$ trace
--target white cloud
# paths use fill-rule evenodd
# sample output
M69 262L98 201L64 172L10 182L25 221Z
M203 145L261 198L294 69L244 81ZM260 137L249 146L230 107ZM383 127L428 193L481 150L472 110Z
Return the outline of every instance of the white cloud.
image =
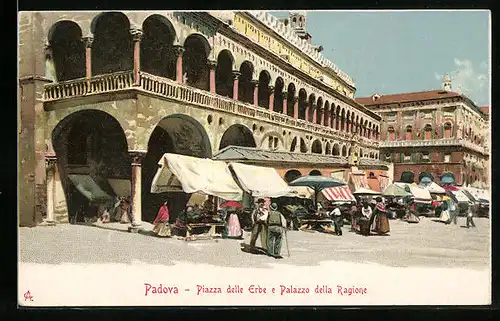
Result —
M484 61L479 64L479 69L475 69L473 63L468 59L462 60L454 57L454 62L456 69L448 73L452 79L452 90L460 92L467 96L480 105L485 105L489 104L489 86L488 67L487 62ZM443 75L435 72L435 78L441 82L443 78Z

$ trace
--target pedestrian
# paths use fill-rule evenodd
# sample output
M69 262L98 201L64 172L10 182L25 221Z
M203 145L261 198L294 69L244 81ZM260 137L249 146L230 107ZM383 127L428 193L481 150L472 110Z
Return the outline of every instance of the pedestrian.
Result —
M343 218L342 217L341 211L338 205L337 205L333 211L331 213L332 219L334 224L335 232L336 235L340 236L342 235L342 231L341 226Z
M372 210L368 203L368 202L365 201L361 210L361 215L362 213L359 223L360 227L359 231L362 235L367 236L370 234L370 219L372 215Z
M171 231L169 223L169 216L168 201L166 200L160 208L158 213L153 223L154 227L152 231L158 236L163 237L170 237L171 235Z
M442 207L441 205L442 209L439 219L439 221L440 221L448 225L449 224L451 223L451 217L449 212L448 207L446 202L443 202Z
M411 203L408 209L408 211L405 217L405 220L409 223L419 223L419 219L417 215L416 214L418 213L416 207L416 205L414 199L411 199Z
M474 227L476 227L474 222L473 219L473 206L471 205L470 204L467 211L466 224L467 228Z
M280 259L284 258L280 255L281 251L281 247L284 230L286 227L286 220L281 212L278 211L277 203L271 203L269 214L267 218L268 234L267 242L268 255L276 259Z
M450 220L454 223L452 224L457 225L457 219L459 211L458 207L456 205L453 200L450 199L448 202L449 206Z
M108 210L106 204L102 203L100 203L98 207L97 213L98 215L98 222L103 223L109 223L111 218Z
M358 229L357 219L358 209L356 205L356 203L353 203L350 210L351 222L351 231L354 231Z
M390 232L390 227L385 205L381 197L377 197L376 200L377 202L374 213L375 219L374 217L375 225L375 232L376 232L380 235L382 235L386 234Z
M257 200L257 205L252 215L253 226L250 243L250 248L255 248L257 239L260 233L261 235L261 246L266 249L267 245L267 236L268 232L266 223L269 212L265 207L265 200L261 198Z

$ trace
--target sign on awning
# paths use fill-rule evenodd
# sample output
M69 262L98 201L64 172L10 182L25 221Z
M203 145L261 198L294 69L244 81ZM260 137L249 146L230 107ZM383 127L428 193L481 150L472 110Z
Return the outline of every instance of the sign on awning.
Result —
M113 197L102 190L96 182L88 175L83 175L71 174L68 175L70 180L74 185L78 191L82 194L89 200L92 202L96 202L109 201L113 199Z
M151 190L152 193L158 193L178 191L182 191L189 194L200 193L220 197L226 200L241 200L243 192L239 187L233 178L228 166L223 161L215 161L205 158L199 158L176 154L167 153L163 155L158 164L159 168L153 179Z

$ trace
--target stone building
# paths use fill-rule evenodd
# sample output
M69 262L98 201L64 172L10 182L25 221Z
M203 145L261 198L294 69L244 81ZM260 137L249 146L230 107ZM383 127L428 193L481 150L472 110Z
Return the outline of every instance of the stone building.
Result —
M381 95L375 94L370 97L356 98L358 102L382 116L380 135L380 159L386 161L394 163L394 180L419 182L422 177L427 176L439 184L443 178L454 181L457 185L480 185L489 186L489 116L464 95L451 91L451 85L449 77L445 77L444 90L438 90L388 95Z
M380 169L378 146L380 117L354 100L355 86L351 78L321 55L321 47L313 45L305 29L305 20L299 24L300 13L292 15L288 23L262 12L127 12L20 12L19 19L19 149L20 226L33 226L45 220L51 222L68 222L79 212L89 212L90 204L69 180L70 175L87 175L105 192L113 193L110 179L130 180L132 208L135 223L153 219L159 205L166 196L150 194L150 187L160 156L166 152L210 158L228 146L237 146L306 156L300 166L314 170L317 166L313 153L336 160L320 164L322 174L348 168L348 155L359 155L361 161ZM176 205L183 206L177 197Z

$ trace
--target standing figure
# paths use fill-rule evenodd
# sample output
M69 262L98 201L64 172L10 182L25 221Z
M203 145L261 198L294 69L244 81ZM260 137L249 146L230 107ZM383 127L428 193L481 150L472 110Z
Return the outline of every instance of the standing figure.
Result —
M476 227L474 222L473 219L473 206L471 205L470 204L467 211L466 224L467 228L474 227Z
M449 212L448 207L446 202L443 202L442 206L442 210L440 215L439 220L440 221L446 224L450 224L451 222L451 217Z
M341 212L339 206L337 206L331 213L331 214L333 221L336 235L341 236L342 234L342 230L341 228L342 224L342 220L343 220Z
M417 215L416 216L416 212L417 214L416 205L413 198L410 202L411 202L410 206L409 206L407 215L406 216L406 221L409 223L419 223L419 219Z
M226 216L226 228L224 234L223 232L223 237L225 238L242 239L243 237L243 231L240 225L240 222L237 213L237 209L233 209L231 207L228 211L229 215Z
M365 201L361 210L362 215L359 222L360 228L360 233L365 236L368 236L370 233L370 220L372 216L372 210L368 203Z
M155 217L153 231L157 236L164 237L169 237L171 236L171 232L169 222L169 218L168 201L165 201L163 205L160 208L156 218Z
M120 202L120 212L121 214L120 219L120 223L125 224L131 223L130 222L129 214L130 208L130 204L128 200L129 199L123 198Z
M357 218L358 209L355 203L354 202L350 209L351 221L351 230L355 231L356 230L358 229Z
M277 203L272 203L270 207L270 211L267 219L268 231L267 245L268 251L268 255L277 259L281 259L284 258L280 255L281 251L281 246L284 229L286 229L286 220L283 215L278 210Z
M267 227L267 220L269 212L265 207L265 200L261 198L257 201L257 206L252 214L253 226L250 243L250 248L255 248L257 239L260 233L261 235L261 245L263 248L267 247L267 236L268 232Z
M109 223L110 221L110 215L106 206L104 203L100 203L102 204L99 204L97 212L98 216L98 222L103 223Z
M457 218L459 210L455 203L454 204L453 200L449 200L448 202L449 205L450 221L453 222L454 225L457 225Z
M387 215L386 208L384 203L380 197L377 197L376 202L377 200L377 202L374 213L376 217L375 220L375 224L376 226L375 231L380 235L381 235L389 233L390 229L389 222Z

